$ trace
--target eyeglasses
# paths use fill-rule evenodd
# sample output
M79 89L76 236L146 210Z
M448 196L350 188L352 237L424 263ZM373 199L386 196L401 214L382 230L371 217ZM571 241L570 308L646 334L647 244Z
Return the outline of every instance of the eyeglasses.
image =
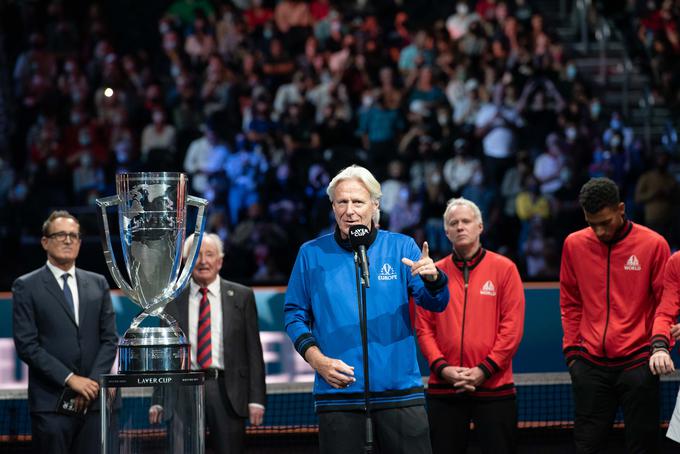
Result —
M80 233L72 232L65 232L61 231L63 232L57 232L47 235L46 236L46 237L51 239L55 239L61 242L65 242L67 238L74 242L80 240L81 236Z

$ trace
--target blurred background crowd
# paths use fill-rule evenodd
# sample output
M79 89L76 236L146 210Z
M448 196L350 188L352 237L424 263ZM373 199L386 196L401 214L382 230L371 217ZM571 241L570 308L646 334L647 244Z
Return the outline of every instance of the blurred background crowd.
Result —
M579 186L593 176L609 176L619 185L630 218L664 234L675 250L678 246L677 136L673 119L680 104L680 0L582 2L596 14L611 15L634 62L650 74L648 102L667 105L671 116L658 140L643 140L621 110L607 108L603 85L578 69L575 50L563 42L548 22L545 9L565 5L573 11L576 3L522 0L418 1L307 0L45 1L2 1L0 8L0 246L4 264L0 288L5 291L28 262L26 251L38 248L40 224L53 207L66 207L79 216L99 255L94 199L115 193L115 174L124 171L185 171L190 177L191 193L211 200L207 229L221 235L228 250L223 275L248 284L285 284L299 244L332 229L334 222L325 188L334 173L353 162L368 167L383 184L380 227L412 235L419 244L426 239L435 258L451 252L440 219L449 198L462 195L480 206L484 219L483 245L515 260L525 280L556 280L562 242L568 233L585 225L577 199Z

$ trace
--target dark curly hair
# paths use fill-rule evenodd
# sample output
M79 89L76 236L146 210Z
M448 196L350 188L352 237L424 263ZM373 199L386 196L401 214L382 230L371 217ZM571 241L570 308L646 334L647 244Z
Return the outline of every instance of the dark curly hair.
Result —
M580 191L579 198L579 202L584 211L590 214L596 213L607 207L616 207L620 202L619 189L615 182L608 178L601 177L599 178L593 178L583 185Z

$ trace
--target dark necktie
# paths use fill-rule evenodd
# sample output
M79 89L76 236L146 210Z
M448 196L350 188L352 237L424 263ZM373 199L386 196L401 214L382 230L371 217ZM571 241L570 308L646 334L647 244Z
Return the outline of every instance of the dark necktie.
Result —
M211 328L210 305L208 298L208 288L201 288L200 291L202 296L199 307L199 316L197 340L197 363L200 369L204 369L208 368L212 365L211 342Z
M67 273L65 273L61 276L64 284L63 287L63 293L68 305L71 310L74 317L75 317L75 312L74 301L72 293L69 285L68 284L68 278L71 276Z

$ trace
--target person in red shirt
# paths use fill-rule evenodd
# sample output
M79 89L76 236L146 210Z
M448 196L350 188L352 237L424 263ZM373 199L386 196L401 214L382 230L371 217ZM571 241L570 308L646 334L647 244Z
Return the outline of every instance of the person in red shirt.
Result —
M482 248L480 238L483 231L482 215L476 204L463 198L449 200L444 215L444 230L453 247L452 253L435 264L448 276L450 301L443 313L432 313L416 308L415 324L419 345L431 368L427 393L428 413L433 453L449 453L454 445L465 453L470 433L470 421L474 423L484 453L510 453L516 451L517 410L512 371L512 359L520 343L523 331L525 299L522 282L515 264L507 258Z
M604 452L619 403L623 409L627 451L639 453L656 452L659 424L659 381L647 365L650 355L650 343L654 313L662 297L664 268L670 254L669 245L660 234L626 219L624 203L620 201L618 185L607 178L593 178L581 187L579 201L589 227L570 234L565 240L562 255L560 278L560 300L563 332L563 350L572 380L575 415L574 441L578 452Z
M676 252L671 256L666 265L664 277L664 287L662 299L656 311L652 331L652 353L649 363L650 369L654 375L664 375L675 371L673 361L670 355L670 350L673 346L673 342L680 338L680 325L676 322L680 313L680 252ZM671 418L666 437L680 443L680 406L677 402Z
M680 324L676 324L680 311L680 252L675 252L666 264L664 276L664 288L661 301L655 312L652 334L652 353L649 364L653 375L665 375L674 371L674 365L670 355L670 350L673 345L673 339L680 337Z

